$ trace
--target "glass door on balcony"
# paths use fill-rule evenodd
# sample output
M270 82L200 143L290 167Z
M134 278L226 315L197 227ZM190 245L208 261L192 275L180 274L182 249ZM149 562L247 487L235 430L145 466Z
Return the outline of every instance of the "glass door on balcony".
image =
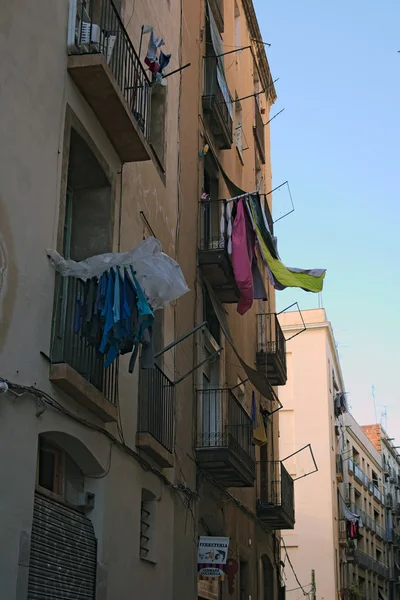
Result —
M203 371L203 378L202 383L203 391L201 412L202 410L203 435L209 446L220 446L223 433L223 429L221 403L221 394L219 390L219 368L218 359L214 362L208 361ZM205 347L205 356L209 357L211 352Z

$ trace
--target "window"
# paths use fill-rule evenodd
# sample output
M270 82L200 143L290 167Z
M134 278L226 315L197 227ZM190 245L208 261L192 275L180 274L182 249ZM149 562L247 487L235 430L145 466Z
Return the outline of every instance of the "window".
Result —
M375 471L372 470L372 480L375 487L379 488L379 483L378 476Z
M219 345L220 341L220 325L217 317L214 311L210 297L206 289L204 287L203 292L203 320L207 322L207 326L209 331L215 340Z
M75 506L79 506L85 503L84 494L84 476L79 467L68 453L61 448L44 437L40 436L39 441L37 479L37 483L38 487L52 493L69 504Z
M243 123L242 108L236 93L235 112L235 140L236 148L242 162L243 162Z
M256 189L260 194L264 193L264 181L263 174L260 161L257 153L256 152L255 163L256 185Z
M240 600L249 600L249 567L247 562L240 561Z
M38 470L38 485L43 488L55 494L60 495L62 494L62 478L61 474L62 462L62 458L61 451L56 448L45 443L40 439Z
M111 246L113 223L113 209L111 185L99 162L88 145L73 128L71 132L68 171L68 192L64 233L64 250L73 260L80 261L94 255L110 251Z
M140 521L140 557L145 560L156 562L156 516L157 500L154 494L150 490L143 489L142 492L141 502Z
M220 229L221 209L221 204L219 201L219 182L218 178L219 174L218 167L210 152L205 157L204 161L203 182L203 196L205 199L202 203L200 241L201 249L216 249L220 247L225 248L225 239L221 235Z

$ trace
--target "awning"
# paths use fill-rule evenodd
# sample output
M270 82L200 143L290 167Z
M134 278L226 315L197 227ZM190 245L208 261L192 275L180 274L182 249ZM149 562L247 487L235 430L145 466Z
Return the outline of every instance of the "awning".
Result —
M378 589L378 592L379 600L388 600L387 596L386 595L382 590Z
M223 309L216 297L210 284L204 278L203 280L204 284L206 287L213 306L214 311L223 332L227 340L231 346L250 382L254 387L263 397L275 402L277 401L277 397L271 385L265 375L249 366L242 358L236 346L227 323ZM280 409L282 406L278 400Z

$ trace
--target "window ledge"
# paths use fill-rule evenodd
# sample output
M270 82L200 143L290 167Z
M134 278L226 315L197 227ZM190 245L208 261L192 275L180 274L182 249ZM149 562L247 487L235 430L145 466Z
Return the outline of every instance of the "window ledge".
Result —
M104 422L116 422L118 418L118 409L98 390L69 365L66 363L51 364L49 376L49 380L55 385L97 416Z
M140 556L141 561L143 561L152 565L156 566L157 562L155 559L147 558L143 556Z

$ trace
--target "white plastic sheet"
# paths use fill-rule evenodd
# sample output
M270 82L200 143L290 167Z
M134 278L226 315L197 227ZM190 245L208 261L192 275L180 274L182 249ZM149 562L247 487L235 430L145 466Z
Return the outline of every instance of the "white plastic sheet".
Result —
M85 260L78 262L68 259L64 259L56 250L47 250L47 254L54 267L63 276L70 276L86 280L96 276L98 277L104 272L113 267L122 266L132 266L136 274L137 279L145 294L153 310L164 308L171 302L177 299L189 291L180 266L171 258L162 251L161 243L155 237L149 237L143 241L131 251L123 253L110 253L93 256Z

